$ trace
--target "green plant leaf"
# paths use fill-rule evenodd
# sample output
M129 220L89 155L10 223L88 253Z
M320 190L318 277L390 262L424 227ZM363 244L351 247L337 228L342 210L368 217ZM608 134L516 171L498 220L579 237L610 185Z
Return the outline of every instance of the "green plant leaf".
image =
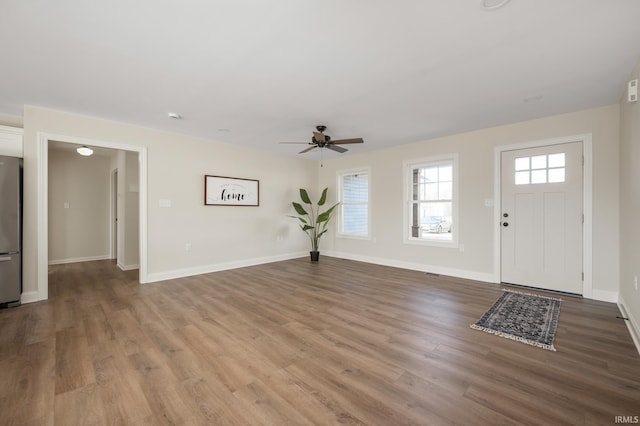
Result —
M317 239L318 239L326 232L328 231L326 230L324 230L318 234Z
M303 202L307 204L312 204L312 203L306 190L302 188L300 188L300 196Z
M314 227L309 225L304 225L304 227L302 229L305 231L307 231L311 229L314 229Z
M301 215L308 215L308 214L304 208L300 204L296 202L292 202L292 204L297 213Z
M287 216L291 218L297 219L301 222L306 224L307 223L307 219L306 221L303 217L295 216L293 216L289 215L291 216Z
M335 208L338 204L336 204L330 208L326 211L319 215L316 221L319 223L329 221Z
M324 205L326 201L328 188L325 188L322 192L320 199L318 202L319 207L320 206Z
M319 223L326 222L330 219L331 215L330 212L324 212L318 216L317 221Z

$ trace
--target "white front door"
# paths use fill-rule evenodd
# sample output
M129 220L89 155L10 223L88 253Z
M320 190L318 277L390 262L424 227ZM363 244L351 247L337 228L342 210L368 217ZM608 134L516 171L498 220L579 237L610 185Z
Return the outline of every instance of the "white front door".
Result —
M582 141L562 144L501 152L501 282L578 294L582 294L583 272L582 260L583 234L583 152Z

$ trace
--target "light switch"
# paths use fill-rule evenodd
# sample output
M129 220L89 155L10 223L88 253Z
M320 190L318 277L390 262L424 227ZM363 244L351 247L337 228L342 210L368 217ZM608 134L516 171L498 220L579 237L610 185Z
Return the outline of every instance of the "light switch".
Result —
M64 202L64 209L69 209L70 207L70 203L68 202Z
M171 207L171 200L169 199L160 199L159 202L159 207L162 208L167 208Z
M494 206L494 202L493 199L489 198L488 198L484 200L484 206L487 207L492 207Z

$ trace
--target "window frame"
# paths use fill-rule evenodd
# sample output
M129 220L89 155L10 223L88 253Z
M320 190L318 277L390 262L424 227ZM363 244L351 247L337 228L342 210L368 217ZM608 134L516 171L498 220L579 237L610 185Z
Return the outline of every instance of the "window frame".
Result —
M460 224L458 211L459 203L459 162L457 153L450 153L441 155L426 157L417 159L407 160L403 162L403 242L406 244L450 248L458 248L459 244ZM413 201L413 170L417 168L431 167L450 162L452 165L452 197L451 201L452 205L452 228L450 240L443 240L432 238L425 238L413 237L410 232Z
M337 213L336 237L340 238L364 240L371 240L371 225L372 221L371 196L371 167L364 167L362 168L358 168L339 170L336 172L338 201L340 202ZM367 219L366 234L347 233L342 232L343 226L343 207L344 203L343 190L343 178L346 176L357 175L360 174L367 174Z

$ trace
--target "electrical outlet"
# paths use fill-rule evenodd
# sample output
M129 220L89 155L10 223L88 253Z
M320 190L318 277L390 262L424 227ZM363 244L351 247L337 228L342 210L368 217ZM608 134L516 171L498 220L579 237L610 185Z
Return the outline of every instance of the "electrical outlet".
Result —
M191 243L186 243L185 246L185 250L187 251L191 251L191 247L192 249Z

